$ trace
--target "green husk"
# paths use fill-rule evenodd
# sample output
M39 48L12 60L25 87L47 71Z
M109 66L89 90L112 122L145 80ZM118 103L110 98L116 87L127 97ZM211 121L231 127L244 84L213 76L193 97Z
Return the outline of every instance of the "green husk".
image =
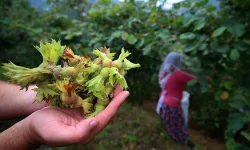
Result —
M60 41L52 40L51 44L47 42L44 43L40 42L40 47L36 46L35 47L41 54L43 58L43 62L36 68L27 68L13 64L12 62L3 64L3 68L7 71L3 74L9 79L11 83L19 84L22 88L27 88L31 85L34 84L38 87L34 89L37 93L36 98L33 100L40 102L44 101L53 106L64 108L77 108L82 107L86 117L93 117L103 110L108 104L113 95L113 90L118 83L122 89L127 89L128 87L127 83L124 77L126 71L140 66L139 64L135 64L126 59L131 53L123 49L117 60L114 60L115 53L111 53L106 47L102 47L93 51L93 54L97 56L93 61L90 56L86 57L75 55L71 49L61 45ZM64 59L64 63L61 65L56 64L60 58Z

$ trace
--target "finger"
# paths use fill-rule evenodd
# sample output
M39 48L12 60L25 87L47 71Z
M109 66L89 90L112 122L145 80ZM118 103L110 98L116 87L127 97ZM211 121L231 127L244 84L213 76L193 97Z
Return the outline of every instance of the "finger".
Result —
M129 96L129 92L128 91L124 91L122 92L121 92L114 98L113 99L110 103L106 108L106 109L101 112L95 117L99 122L99 124L97 128L91 133L90 139L91 139L102 130L103 130L104 127L108 124L111 119L115 114L123 103L124 103L125 99Z
M118 110L123 103L124 103L125 99L129 96L129 92L127 91L124 91L120 92L117 96L116 95L105 109L103 112L105 112L107 115L112 117Z
M56 146L61 145L63 141L63 143L68 145L69 144L73 144L86 143L87 139L88 140L91 133L98 125L99 123L95 118L91 118L89 119L85 119L81 121L75 126L70 126L63 123L59 123L59 127L62 129L58 131L55 144L53 145Z
M119 84L117 84L114 91L114 94L113 94L115 98L121 91L122 93L122 89L121 89Z
M76 134L81 134L75 137L79 138L77 139L80 140L78 143L86 143L87 139L88 140L91 133L99 124L99 121L94 118L88 118L90 119L85 119L83 120L77 125L76 130Z

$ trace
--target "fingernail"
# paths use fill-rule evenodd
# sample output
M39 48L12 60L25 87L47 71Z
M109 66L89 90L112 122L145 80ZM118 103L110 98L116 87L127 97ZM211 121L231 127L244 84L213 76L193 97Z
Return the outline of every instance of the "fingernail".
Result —
M93 128L97 126L97 122L94 120L93 119L90 123L90 127Z
M125 92L128 97L130 94L128 91L123 91Z

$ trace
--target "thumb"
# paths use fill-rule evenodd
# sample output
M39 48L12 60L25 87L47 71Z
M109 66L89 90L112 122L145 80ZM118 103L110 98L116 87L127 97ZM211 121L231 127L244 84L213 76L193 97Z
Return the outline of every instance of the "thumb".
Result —
M77 132L81 135L79 136L81 141L84 141L98 125L99 123L96 119L92 118L88 118L90 119L85 119L80 122L79 123L77 126Z

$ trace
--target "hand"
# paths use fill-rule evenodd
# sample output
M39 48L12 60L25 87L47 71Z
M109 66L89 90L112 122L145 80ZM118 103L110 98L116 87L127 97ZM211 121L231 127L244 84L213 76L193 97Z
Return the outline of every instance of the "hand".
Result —
M105 126L106 126L122 104L129 94L129 92L120 90L120 87L116 87L113 100L109 104L104 111L100 112L97 116L92 118L84 119L82 115L81 109L64 109L52 107L47 107L38 111L37 111L30 116L23 122L24 126L27 131L26 138L28 142L36 145L41 144L45 144L51 146L60 146L72 144L84 144L90 142L99 132L103 130Z
M38 102L34 102L34 99L36 95L36 92L31 89L33 89L37 87L33 85L29 87L30 88L26 91L25 89L21 90L20 89L21 87L17 85L13 84L10 84L6 82L0 81L0 102L1 100L0 107L0 120L8 119L27 116L36 111L48 106L49 105L45 102L40 103Z
M175 67L172 65L170 69L171 74L172 73L175 72Z

